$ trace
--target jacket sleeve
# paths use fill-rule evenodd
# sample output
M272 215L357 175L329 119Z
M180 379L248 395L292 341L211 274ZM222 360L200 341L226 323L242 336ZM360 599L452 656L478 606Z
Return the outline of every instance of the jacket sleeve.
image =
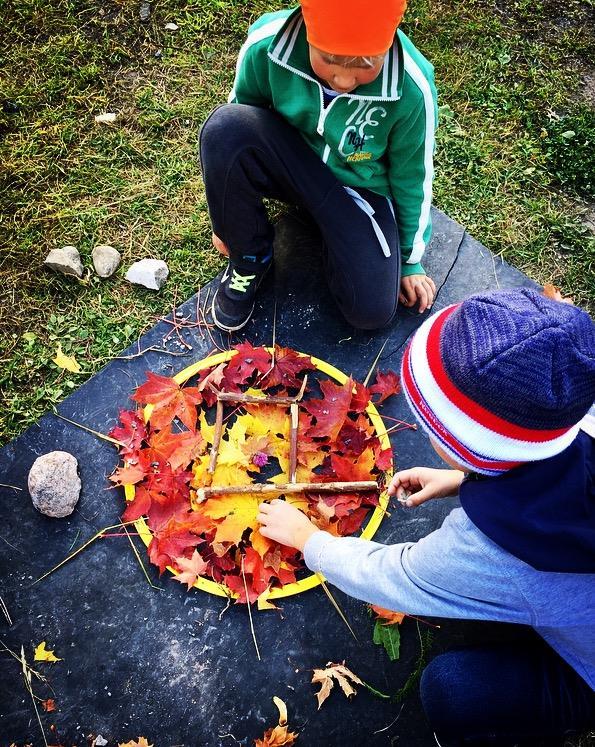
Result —
M258 65L260 57L266 58L266 48L263 49L260 43L251 43L250 36L241 49L237 59L234 85L228 97L228 103L238 103L264 107L270 106L272 101L267 78L262 73L267 67L266 61ZM259 68L262 74L256 73Z
M385 545L354 537L335 537L325 532L317 532L308 539L304 551L306 563L311 570L321 573L334 585L349 595L391 610L418 615L467 619L503 621L526 624L532 624L532 615L524 596L506 571L504 559L490 557L490 549L485 544L486 538L481 535L461 509L455 509L446 519L441 528L415 543Z
M389 175L391 190L395 204L403 262L402 276L425 272L420 262L431 235L431 217L430 212L432 196L433 160L437 116L436 93L431 70L424 75L419 67L415 66L415 78L407 81L408 89L407 94L414 98L414 104L400 121L396 123L391 133L389 151Z

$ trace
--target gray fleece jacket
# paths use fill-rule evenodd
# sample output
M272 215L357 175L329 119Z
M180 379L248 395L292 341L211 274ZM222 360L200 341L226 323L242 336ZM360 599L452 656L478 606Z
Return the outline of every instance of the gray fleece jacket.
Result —
M322 573L330 582L351 596L393 610L412 614L452 618L499 621L531 625L564 660L595 690L595 574L539 572L501 548L479 530L459 507L451 512L440 528L419 541L387 545L351 537L335 537L323 531L313 534L307 541L304 552L306 563L311 570Z

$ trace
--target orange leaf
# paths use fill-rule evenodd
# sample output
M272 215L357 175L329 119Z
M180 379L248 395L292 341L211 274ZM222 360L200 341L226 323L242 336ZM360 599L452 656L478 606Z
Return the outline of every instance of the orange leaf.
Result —
M51 712L55 710L56 709L56 705L54 699L47 699L41 701L41 704L43 708L46 712Z
M375 605L370 605L370 607L383 622L384 625L388 625L401 624L403 620L406 615L405 613L395 612L386 609Z
M190 559L183 557L175 558L175 562L180 571L177 575L174 576L174 580L182 583L186 583L189 591L200 576L204 574L207 569L208 565L202 558L196 549L195 549Z
M138 387L132 398L142 404L150 404L155 405L150 417L151 424L154 429L160 429L171 423L177 417L188 429L193 430L196 424L197 414L196 406L202 401L202 393L195 387L189 387L183 388L171 378L148 372L146 383Z

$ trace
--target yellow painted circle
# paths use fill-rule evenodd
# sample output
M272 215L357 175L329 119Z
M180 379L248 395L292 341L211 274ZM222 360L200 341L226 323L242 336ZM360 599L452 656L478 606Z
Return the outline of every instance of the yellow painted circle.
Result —
M231 359L238 351L226 351L211 356L195 363L181 371L173 377L177 384L183 384L202 370L213 367ZM310 589L320 584L325 579L319 574L314 574L297 581L271 590L266 599L277 599L293 595ZM360 536L366 539L371 539L377 530L386 512L388 504L388 495L385 489L380 496L378 505L372 514ZM374 404L370 403L366 408L366 412L372 423L380 440L383 449L390 448L390 442L383 422ZM236 597L225 585L206 578L199 577L193 587L219 596ZM344 384L348 378L343 372L326 362L311 356L310 359L316 368L331 377L340 384ZM151 531L142 517L134 524L145 546L148 546L152 538ZM134 485L124 485L126 501L132 501L135 493ZM147 423L153 409L152 404L144 407L144 418ZM176 576L178 571L168 565L167 569ZM271 352L272 348L266 348Z

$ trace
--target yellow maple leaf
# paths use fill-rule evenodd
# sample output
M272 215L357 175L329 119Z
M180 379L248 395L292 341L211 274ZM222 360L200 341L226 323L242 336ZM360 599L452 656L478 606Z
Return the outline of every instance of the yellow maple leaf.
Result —
M201 409L199 415L199 429L201 434L205 440L211 444L213 443L215 426L208 423L204 410Z
M81 367L74 357L65 355L62 350L59 343L56 350L56 357L52 360L59 368L65 369L73 373L80 373Z
M46 649L46 642L42 641L34 650L34 661L40 661L55 662L63 660L57 657L56 657L53 651Z
M230 542L238 545L245 530L256 525L256 519L260 497L254 494L231 494L207 500L204 507L204 513L214 519L224 518L217 526L215 542Z

